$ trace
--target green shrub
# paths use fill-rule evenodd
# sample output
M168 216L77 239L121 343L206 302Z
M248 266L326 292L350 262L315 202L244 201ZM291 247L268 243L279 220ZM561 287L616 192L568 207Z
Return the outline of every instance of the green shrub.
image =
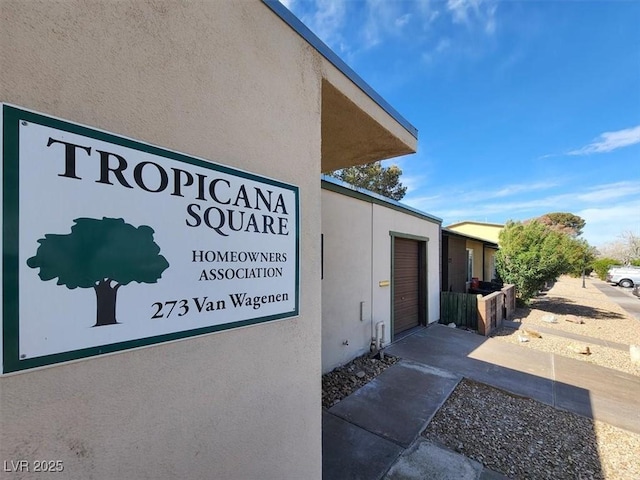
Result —
M592 264L593 269L601 280L606 280L607 272L611 266L620 265L621 262L612 258L603 257L605 258L600 258L594 261Z
M543 224L534 220L528 223L514 222L508 222L500 234L500 249L496 256L496 267L500 276L504 281L516 285L517 297L526 303L544 287L545 282L556 278L562 274L570 272L572 267L568 253L572 249L568 247L574 240L565 234L552 230Z

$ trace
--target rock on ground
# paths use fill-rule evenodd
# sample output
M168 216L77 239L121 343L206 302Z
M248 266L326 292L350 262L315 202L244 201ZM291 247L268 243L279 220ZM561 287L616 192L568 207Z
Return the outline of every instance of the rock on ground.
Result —
M338 403L338 402L369 382L387 368L397 362L398 358L385 354L383 360L372 358L367 354L353 360L345 365L337 368L330 372L322 376L322 404L323 408L329 408Z

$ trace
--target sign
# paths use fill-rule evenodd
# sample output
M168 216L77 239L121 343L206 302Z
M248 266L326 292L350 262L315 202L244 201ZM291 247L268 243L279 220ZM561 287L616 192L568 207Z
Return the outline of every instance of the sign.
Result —
M3 374L25 369L295 316L299 309L299 248L298 187L108 133L7 105L2 105L3 165L2 189L3 253L2 283L3 287Z

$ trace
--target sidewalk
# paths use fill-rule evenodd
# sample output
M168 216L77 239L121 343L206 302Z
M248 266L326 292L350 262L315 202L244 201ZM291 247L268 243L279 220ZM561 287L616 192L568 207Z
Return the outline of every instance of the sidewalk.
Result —
M602 281L597 280L592 282L593 286L603 293L612 301L618 304L622 308L631 316L640 321L640 299L637 298L622 291L617 287Z
M425 479L488 480L506 478L486 469L479 463L420 438L420 434L460 381L460 376L414 362L401 360L373 380L333 407L323 413L323 478L330 480L358 479L367 480L384 478L389 480L415 478Z
M420 434L451 393L461 378L465 377L569 411L635 432L640 433L640 412L637 407L640 396L640 379L634 376L547 353L522 349L507 343L439 325L432 325L388 347L387 352L402 359L371 382L327 411L323 412L323 473L325 479L389 479L448 478L476 480L504 477L463 456L426 441Z
M443 369L474 380L566 410L640 434L640 411L637 407L640 396L640 378L631 375L553 354L519 347L464 331L452 329L439 325L433 325L387 348L388 353L406 359Z

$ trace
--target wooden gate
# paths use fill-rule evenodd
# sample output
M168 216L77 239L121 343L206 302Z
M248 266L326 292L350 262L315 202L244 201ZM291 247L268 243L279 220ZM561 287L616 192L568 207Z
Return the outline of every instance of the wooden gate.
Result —
M477 330L478 326L477 299L477 295L473 294L446 292L441 292L441 316L440 323L448 324L452 322L459 327L465 327Z

